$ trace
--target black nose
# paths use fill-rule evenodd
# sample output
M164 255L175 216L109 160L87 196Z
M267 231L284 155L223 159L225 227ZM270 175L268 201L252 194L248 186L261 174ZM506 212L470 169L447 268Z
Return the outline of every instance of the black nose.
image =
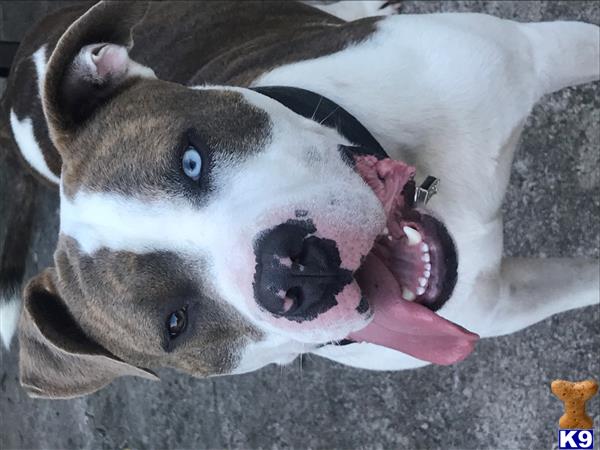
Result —
M272 313L298 322L313 319L337 304L335 297L352 279L352 273L348 270L340 268L341 260L335 241L314 236L316 229L310 220L304 221L291 221L277 226L261 234L255 244L256 266L254 285L255 299L263 308Z

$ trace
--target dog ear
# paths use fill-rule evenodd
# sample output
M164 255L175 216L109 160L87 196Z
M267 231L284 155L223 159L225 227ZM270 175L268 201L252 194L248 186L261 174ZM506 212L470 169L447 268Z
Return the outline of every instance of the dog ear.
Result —
M131 365L119 359L84 334L71 315L56 288L54 269L49 268L28 282L24 295L24 305L20 326L20 378L21 384L30 396L46 398L69 398L91 393L101 388L118 376L137 376L158 381L157 376L151 371Z
M60 38L48 62L41 93L44 112L48 123L50 137L60 153L64 158L68 144L76 134L78 129L100 108L120 91L142 78L156 78L152 70L135 62L129 58L128 49L133 45L132 36L134 28L143 20L148 6L148 2L101 2L91 8L71 25Z

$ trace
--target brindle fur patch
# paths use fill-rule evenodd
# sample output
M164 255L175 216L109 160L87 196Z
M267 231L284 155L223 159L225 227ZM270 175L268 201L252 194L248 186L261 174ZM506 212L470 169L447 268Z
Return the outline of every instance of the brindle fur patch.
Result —
M89 336L113 354L130 363L140 367L173 367L197 375L211 375L228 373L236 364L239 350L247 340L259 339L261 334L226 303L210 297L199 280L198 269L176 254L169 252L156 252L141 254L103 249L90 256L81 253L76 242L68 237L62 236L55 256L61 294L72 315ZM168 315L184 307L187 309L187 325L184 332L174 340L169 340L166 325Z
M140 80L98 111L86 127L82 128L67 150L68 160L63 169L63 185L67 196L81 189L108 192L116 192L126 195L152 194L157 195L178 195L188 193L189 181L181 172L181 155L185 146L186 133L192 132L203 145L203 162L217 164L220 159L234 160L242 158L264 146L269 136L270 122L266 113L248 104L239 93L231 91L203 90L192 90L176 84L152 80ZM200 184L202 193L210 191L214 182L210 169Z

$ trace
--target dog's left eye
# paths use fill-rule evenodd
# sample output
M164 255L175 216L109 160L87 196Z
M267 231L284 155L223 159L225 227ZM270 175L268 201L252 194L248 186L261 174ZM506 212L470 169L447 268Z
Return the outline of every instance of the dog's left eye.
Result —
M183 308L170 314L167 320L166 326L168 331L170 339L176 338L185 329L187 322L187 313L186 308Z
M182 168L186 176L187 176L196 182L200 177L202 166L202 159L200 154L197 149L192 146L188 146L188 147L183 155L182 162Z

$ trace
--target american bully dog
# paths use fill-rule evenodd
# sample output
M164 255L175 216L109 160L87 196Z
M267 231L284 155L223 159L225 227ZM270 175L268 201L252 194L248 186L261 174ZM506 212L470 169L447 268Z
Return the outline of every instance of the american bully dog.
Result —
M325 5L327 12L301 2L120 2L75 6L47 16L24 40L14 60L3 105L6 133L16 144L17 152L36 175L60 189L60 234L52 265L26 284L19 307L25 238L7 240L3 262L2 334L7 344L16 326L19 335L21 383L31 396L70 397L93 392L123 374L155 378L152 368L171 367L202 377L253 371L271 363L287 364L303 353L312 353L352 366L376 370L410 369L431 363L452 365L468 356L478 339L512 333L559 312L599 303L598 261L573 258L533 259L503 257L501 208L516 143L529 112L543 94L599 79L599 28L578 22L520 23L479 14L389 15L370 17L364 4ZM13 228L23 227L29 219L25 210L14 210Z

